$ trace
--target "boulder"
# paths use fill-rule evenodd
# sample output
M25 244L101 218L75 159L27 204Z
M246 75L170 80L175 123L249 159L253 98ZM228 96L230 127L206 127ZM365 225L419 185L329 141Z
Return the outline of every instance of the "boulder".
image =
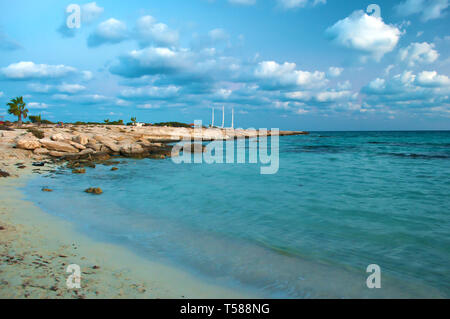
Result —
M40 148L41 144L40 143L36 138L32 138L32 137L27 136L25 137L19 138L16 143L16 147L21 149L30 150L34 150L38 148Z
M145 151L143 147L139 144L122 144L120 148L120 153L123 155L127 156L141 154Z
M98 143L94 143L88 142L90 143L86 144L86 147L92 149L97 152L101 150L102 146L103 145Z
M53 157L62 157L68 154L64 152L54 151L49 151L48 155L52 156Z
M38 141L46 148L50 150L62 152L76 153L80 151L79 150L71 145L65 142L53 141L46 139L42 139Z
M81 169L76 169L72 170L72 173L77 174L84 174L86 173L86 169L84 168L79 168Z
M84 145L85 145L89 143L89 139L86 135L80 134L81 135L77 135L72 138L72 141L79 144Z
M96 194L94 195L99 195L103 193L102 189L100 188L91 188L93 187L86 189L85 192L87 193Z
M50 151L45 148L37 148L35 149L34 149L33 153L37 155L45 155L49 153L49 152Z
M97 135L93 138L102 144L106 146L114 152L120 152L120 146L116 144L116 142L112 139L111 138L99 135Z
M9 173L4 171L0 170L0 177L8 177L11 175Z
M86 148L85 146L76 142L72 141L68 142L71 143L69 144L80 150L85 150Z

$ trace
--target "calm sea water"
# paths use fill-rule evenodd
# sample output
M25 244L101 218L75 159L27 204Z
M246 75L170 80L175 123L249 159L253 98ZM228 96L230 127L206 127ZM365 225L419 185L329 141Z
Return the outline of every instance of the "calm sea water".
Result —
M259 175L260 166L253 164L175 164L170 160L125 160L114 173L109 166L100 165L83 175L73 175L69 170L38 177L30 181L25 190L28 198L50 213L68 219L90 236L124 245L142 256L182 267L205 280L252 291L270 297L315 298L342 297L450 297L450 132L319 132L308 136L280 137L280 169L276 175ZM366 268L371 263L381 267L382 289L368 289L366 285ZM100 196L86 195L82 190L92 186L102 187L104 194ZM54 193L41 193L43 185L54 189Z

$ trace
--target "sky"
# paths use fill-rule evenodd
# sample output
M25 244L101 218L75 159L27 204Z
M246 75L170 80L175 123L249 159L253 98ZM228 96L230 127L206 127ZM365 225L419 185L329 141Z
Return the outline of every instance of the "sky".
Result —
M83 2L56 0L17 0L0 2L0 115L9 120L15 119L7 113L6 102L17 96L23 96L30 113L55 122L122 120L128 122L132 116L141 122L179 121L189 123L200 120L209 125L213 108L217 125L221 125L223 106L225 110L225 126L231 126L231 113L234 108L234 127L273 128L316 131L337 130L450 130L450 15L449 0L354 1L330 0L136 0ZM68 12L69 4L81 9Z

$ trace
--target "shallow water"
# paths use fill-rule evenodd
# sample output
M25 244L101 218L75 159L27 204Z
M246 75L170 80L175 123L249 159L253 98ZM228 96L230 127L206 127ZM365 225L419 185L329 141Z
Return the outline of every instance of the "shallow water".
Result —
M71 174L69 170L32 179L26 188L27 197L45 210L74 222L81 230L98 239L120 243L146 257L175 264L197 274L200 278L239 288L252 289L268 297L314 298L343 297L450 297L450 132L319 132L308 136L280 137L280 168L276 175L260 175L260 164L175 164L170 160L126 160L115 173L109 167L100 165L83 175ZM382 289L368 289L366 285L366 266L378 263L382 272ZM101 187L105 193L100 196L87 195L82 190L92 186ZM54 189L54 193L41 193L43 185Z

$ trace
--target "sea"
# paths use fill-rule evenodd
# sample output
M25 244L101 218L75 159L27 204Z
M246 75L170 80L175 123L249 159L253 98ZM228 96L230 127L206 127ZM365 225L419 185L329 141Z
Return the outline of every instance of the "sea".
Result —
M121 245L145 258L178 267L207 282L254 293L265 298L450 298L450 131L382 132L312 132L308 135L279 137L277 145L269 138L267 149L279 154L278 171L274 174L261 174L261 163L176 163L170 158L161 160L118 158L118 171L111 171L111 165L99 165L95 168L87 168L86 174L72 174L71 170L64 167L35 177L23 189L27 198L48 213L70 221L79 230L92 238ZM98 196L83 192L87 187L101 187L104 193ZM244 145L234 142L236 148L248 153L252 141L248 139ZM41 192L42 187L54 189L51 193Z

